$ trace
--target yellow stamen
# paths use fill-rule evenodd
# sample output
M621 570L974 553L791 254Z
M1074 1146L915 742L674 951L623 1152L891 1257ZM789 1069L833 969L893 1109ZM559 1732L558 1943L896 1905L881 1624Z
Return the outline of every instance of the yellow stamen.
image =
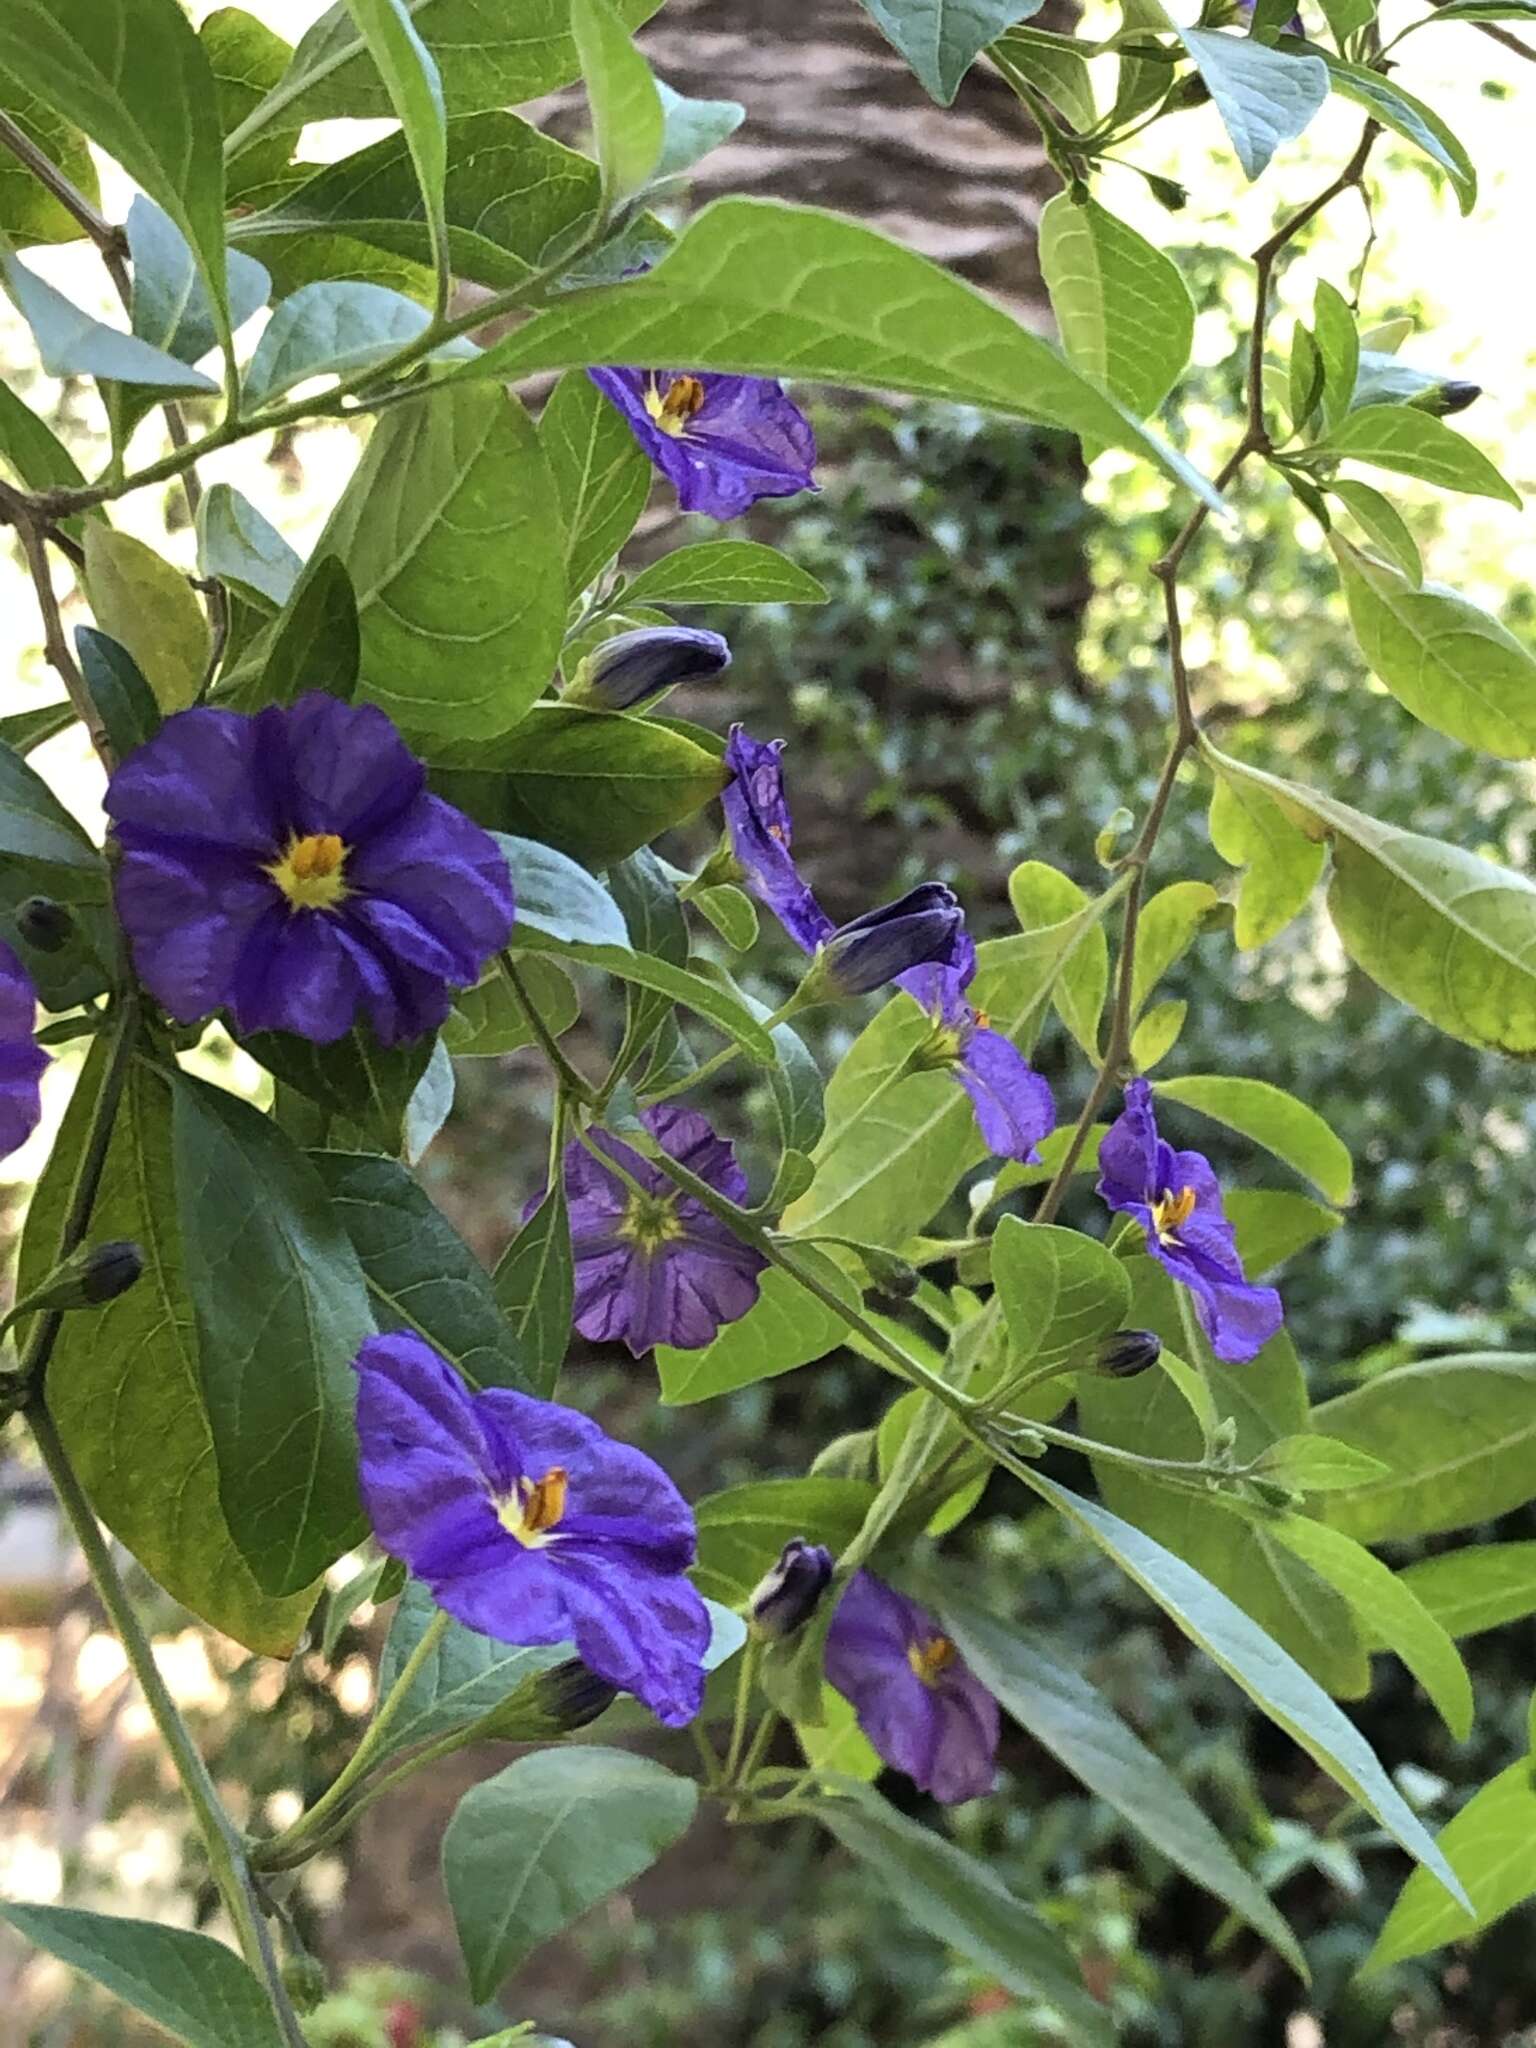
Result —
M943 1671L956 1662L957 1652L952 1640L940 1635L909 1646L907 1653L909 1664L914 1673L926 1687L934 1687Z
M644 1195L637 1192L630 1195L623 1215L616 1227L618 1235L633 1244L638 1251L648 1257L653 1256L667 1244L680 1239L685 1233L685 1227L676 1214L675 1198L667 1195Z
M645 395L645 405L650 418L663 432L674 438L682 438L686 433L688 421L704 406L706 393L702 381L695 376L684 375L674 378L664 396L659 392L653 378Z
M1152 1206L1152 1217L1155 1231L1159 1239L1166 1240L1172 1237L1192 1215L1197 1205L1197 1196L1194 1187L1186 1186L1176 1194L1169 1189Z
M497 1512L502 1526L525 1548L546 1547L565 1512L568 1482L566 1468L553 1467L539 1480L519 1479L517 1493L498 1503Z
M978 1030L988 1031L992 1028L989 1012L979 1009L975 1013L975 1023Z
M350 893L343 877L347 850L338 834L293 835L283 855L264 869L286 897L292 909L324 910L333 908Z

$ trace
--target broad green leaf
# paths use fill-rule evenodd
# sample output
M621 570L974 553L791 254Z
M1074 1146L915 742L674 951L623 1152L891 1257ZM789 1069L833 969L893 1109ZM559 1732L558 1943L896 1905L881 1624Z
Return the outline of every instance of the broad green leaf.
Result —
M442 1031L442 1041L453 1057L499 1057L535 1042L525 1015L500 972L495 969L476 987L460 993ZM552 960L529 955L519 962L519 974L548 1029L558 1037L571 1027L579 1013L579 1001L570 980Z
M1524 876L1439 841L1389 826L1329 797L1208 750L1220 776L1271 797L1311 836L1332 840L1334 869L1329 895L1329 911L1348 956L1381 986L1448 1034L1480 1047L1528 1058L1536 1055L1536 885Z
M770 1068L776 1065L775 1048L767 1033L741 1000L711 980L663 960L609 944L563 943L559 949L563 955L655 992L693 1011L738 1045L757 1064Z
M1289 365L1288 408L1294 428L1299 433L1305 432L1322 404L1327 377L1326 367L1311 330L1299 319L1294 325Z
M1291 54L1270 48L1246 36L1178 27L1178 32L1210 93L1246 175L1252 181L1264 171L1280 144L1300 137L1329 96L1328 68L1318 56Z
M863 5L886 37L910 65L930 96L941 105L950 106L967 71L984 48L1011 25L1027 19L1039 11L1043 0L862 0Z
M1365 108L1372 117L1415 145L1447 172L1463 215L1471 213L1477 197L1477 171L1464 146L1435 112L1396 82L1371 69L1322 53L1334 91Z
M1536 1892L1536 1866L1530 1851L1536 1824L1536 1761L1525 1755L1479 1789L1442 1830L1440 1844L1469 1896L1476 1919L1471 1921L1424 1872L1414 1871L1404 1886L1361 1972L1373 1976L1391 1965L1454 1941L1474 1938Z
M674 1406L705 1400L784 1373L822 1357L845 1342L848 1323L780 1269L771 1267L761 1275L759 1299L745 1316L721 1329L712 1342L701 1349L681 1350L663 1344L655 1353L663 1403ZM838 1268L812 1248L804 1247L796 1253L840 1299L857 1308L860 1293Z
M447 162L447 122L442 83L435 60L415 28L408 0L346 0L347 8L365 42L399 121L416 172L440 294L445 306L450 283L444 193Z
M1091 1364L1090 1348L1101 1338L1123 1326L1130 1309L1131 1287L1124 1263L1109 1253L1101 1243L1078 1232L1051 1225L1027 1225L1014 1215L1002 1217L993 1240L992 1272L1008 1331L1007 1377L1043 1371L1046 1366L1078 1357L1083 1365Z
M1348 37L1373 22L1377 12L1377 0L1319 0L1320 9L1341 49Z
M694 890L688 899L696 907L735 951L746 952L756 943L760 929L757 911L752 899L734 885L719 885Z
M0 381L0 458L28 490L43 491L56 487L76 488L87 481L72 455L45 422L29 409L7 384ZM83 541L84 519L105 517L100 507L80 518L64 520L60 524L78 542Z
M1240 1188L1226 1191L1225 1208L1233 1228L1238 1252L1250 1279L1266 1274L1318 1240L1334 1233L1344 1221L1337 1211L1289 1190Z
M1451 1636L1458 1638L1502 1626L1536 1613L1536 1541L1473 1545L1412 1562L1399 1575Z
M217 1629L252 1650L280 1658L291 1652L315 1599L312 1587L280 1600L263 1593L236 1546L220 1500L172 1176L170 1095L166 1083L145 1064L131 1066L93 1212L93 1237L135 1241L143 1251L144 1269L137 1286L90 1314L64 1317L49 1372L49 1409L95 1511L166 1591ZM54 1265L81 1153L106 1066L106 1046L95 1043L70 1102L57 1145L32 1201L21 1249L19 1288L24 1292L40 1284ZM152 1355L154 1372L140 1369Z
M75 640L82 674L113 751L120 760L153 737L161 723L160 712L146 679L126 650L108 636L91 628L76 628Z
M1330 493L1344 505L1368 537L1399 571L1413 589L1418 590L1423 584L1422 561L1418 545L1407 522L1389 500L1371 487L1350 479L1334 479L1328 486Z
M1218 771L1212 793L1208 825L1212 844L1222 859L1241 870L1235 914L1234 938L1239 950L1250 950L1271 941L1291 923L1309 899L1324 866L1325 848L1307 836L1263 790L1246 781L1230 780Z
M1270 1445L1258 1461L1258 1471L1303 1494L1348 1489L1387 1471L1382 1461L1336 1439L1308 1431L1282 1438Z
M161 709L168 713L191 706L199 694L212 650L210 628L200 601L185 576L146 543L97 521L89 524L85 538L85 584L92 610L101 629L126 649L149 684Z
M451 1362L477 1391L492 1386L534 1391L521 1347L501 1310L488 1273L411 1173L393 1160L339 1151L319 1151L309 1155L366 1278L374 1316L381 1331L413 1330Z
M690 962L691 944L686 918L671 871L649 848L643 848L609 868L607 880L627 931L628 941L637 949L686 968ZM626 992L625 1034L637 1048L649 1044L674 1013L667 996L632 984Z
M1521 496L1480 449L1430 413L1408 404L1372 403L1347 413L1314 449L1311 455L1343 458L1405 474L1449 490L1492 498L1520 507Z
M571 0L571 26L587 90L596 157L602 174L605 207L617 209L647 186L660 161L666 117L651 69L630 38L626 22L606 0Z
M1134 414L1144 417L1156 410L1188 363L1194 328L1194 304L1177 266L1162 252L1092 199L1077 203L1064 192L1050 199L1039 221L1039 255L1064 347L1072 361L1111 391Z
M681 177L699 161L730 138L745 120L746 110L738 101L695 99L677 93L660 78L654 80L664 114L664 133L660 157L654 168L653 182L658 185Z
M1149 1008L1133 1029L1131 1041L1131 1062L1139 1074L1146 1074L1162 1061L1177 1043L1187 1017L1188 1003L1181 999L1162 1002Z
M210 393L218 389L212 380L188 365L131 335L109 327L82 311L13 256L0 251L0 268L10 295L32 331L43 367L56 377L80 375L151 386L158 390Z
M1441 1850L1388 1778L1368 1743L1296 1661L1210 1582L1157 1542L1097 1504L1081 1498L1033 1469L1028 1483L1105 1551L1214 1661L1414 1858L1437 1877L1454 1899L1465 1894Z
M1383 1637L1424 1689L1455 1740L1464 1742L1471 1730L1474 1708L1471 1680L1451 1638L1408 1587L1370 1551L1324 1523L1291 1514L1273 1523L1275 1536L1347 1600L1366 1629Z
M356 1541L363 1527L357 1500L352 1360L372 1325L363 1275L312 1167L265 1117L234 1097L180 1074L173 1085L173 1150L176 1202L223 1509L235 1541L262 1589L277 1594L300 1590Z
M100 856L81 826L61 804L41 777L9 748L0 748L0 853L12 860L76 871L89 884L84 898L62 883L65 901L96 900L102 893L103 870Z
M131 324L135 337L187 364L193 364L219 344L219 318L200 276L194 252L176 224L162 209L140 194L131 203L125 224L132 267ZM230 328L238 329L268 302L272 282L266 268L248 256L231 251L227 257Z
M1099 1057L1099 1027L1109 982L1108 942L1101 925L1095 924L1082 938L1064 963L1051 998L1058 1016L1091 1061ZM1009 874L1009 900L1022 929L1027 932L1063 922L1081 912L1091 900L1075 881L1043 861L1023 862Z
M0 78L0 107L89 204L100 206L100 191L95 165L82 134L52 106L38 99L13 80ZM65 243L81 239L83 231L72 215L28 169L7 151L0 155L0 232L22 245Z
M515 1646L503 1643L450 1619L445 1633L423 1664L388 1732L387 1754L483 1721L526 1681L572 1657L572 1645ZM400 1596L380 1660L379 1698L388 1697L438 1609L424 1584L411 1578Z
M0 67L64 117L79 124L175 222L195 251L226 337L224 192L217 91L209 63L179 0L8 0L0 15Z
M304 563L282 535L236 488L220 481L207 488L197 512L198 562L201 574L221 580L240 597L264 611L280 610L289 600Z
M1021 1999L1045 2002L1060 2015L1074 2048L1111 2048L1115 2032L1108 2011L1088 1993L1070 1949L1036 1912L1003 1885L991 1869L939 1833L901 1815L872 1789L851 1780L828 1779L815 1809L820 1822L885 1885L902 1912L935 1938L955 1949Z
M987 53L1003 77L1018 91L1021 84L1038 89L1080 133L1095 126L1098 112L1089 66L1072 38L1026 28L1014 28L992 44Z
M358 1024L340 1040L324 1045L288 1033L266 1032L252 1034L242 1041L247 1051L278 1080L299 1091L328 1114L351 1125L367 1145L397 1156L404 1148L408 1107L431 1057L432 1043L428 1038L393 1047L381 1046L370 1027Z
M1438 1533L1490 1521L1536 1497L1536 1355L1488 1353L1439 1358L1386 1372L1315 1410L1315 1427L1383 1461L1388 1473L1351 1490L1329 1495L1320 1505L1322 1518L1365 1544Z
M636 1878L688 1830L697 1806L697 1786L650 1759L619 1750L591 1747L542 1750L521 1759L464 1795L443 1838L443 1877L475 1999L485 2000L541 1944L593 1905Z
M1138 925L1132 1000L1134 1009L1140 1009L1165 974L1189 948L1219 904L1215 890L1203 882L1189 881L1172 883L1152 896L1142 909Z
M59 803L46 784L11 745L0 745L0 857L0 917L6 918L6 938L21 953L48 1010L63 1011L103 991L110 977L102 962L112 958L112 927L106 907L109 893L107 867L79 825ZM24 941L9 920L24 901L41 892L73 910L78 928L66 947L48 953Z
M332 279L304 285L277 306L244 373L244 395L249 408L265 407L300 383L317 376L349 375L376 362L382 363L424 332L432 319L426 308L397 292L374 283ZM437 351L434 359L460 358L473 353L472 345L460 342Z
M1306 1982L1308 1973L1298 1941L1257 1880L1245 1869L1175 1775L1139 1739L1091 1684L1049 1654L1034 1631L1015 1632L981 1609L946 1591L937 1603L947 1631L974 1672L1020 1725L1055 1755L1091 1791L1121 1814L1176 1866L1235 1911L1271 1943Z
M795 1725L795 1734L808 1765L822 1773L832 1772L871 1784L886 1767L860 1729L853 1706L829 1685L823 1685L821 1695L821 1719L815 1724L803 1723Z
M189 2048L282 2048L283 2038L261 1983L238 1954L207 1936L172 1926L47 1905L3 1904L0 1915L26 1940L99 1984Z
M826 603L828 592L818 580L774 548L753 541L727 540L697 543L679 548L643 569L624 589L625 604L760 603Z
M233 6L219 8L205 18L198 33L216 85L220 127L225 136L237 128L284 75L293 53L282 37L251 13ZM274 130L225 166L226 203L229 208L258 206L268 202L288 184L303 179L308 170L289 166L300 136L300 123L285 130Z
M1536 751L1536 659L1499 621L1453 590L1433 582L1418 587L1398 570L1365 555L1336 534L1330 536L1357 642L1372 671L1413 715L1434 729L1506 759L1524 759Z
M1310 1179L1329 1202L1342 1207L1352 1199L1352 1163L1347 1149L1325 1121L1306 1104L1272 1084L1245 1076L1186 1076L1156 1084L1159 1097L1198 1111L1251 1139Z
M959 279L861 225L812 209L739 198L717 201L698 215L668 254L645 277L570 293L455 374L507 378L551 370L617 362L686 362L700 370L779 376L791 365L798 377L871 386L969 403L1063 427L1098 445L1120 447L1145 455L1181 484L1210 500L1210 485L1053 348Z
M339 555L354 584L361 630L363 693L408 730L484 739L515 726L546 686L558 655L565 614L564 539L553 513L553 485L533 428L516 400L493 388L440 389L388 411L376 426L358 469L316 546L316 556Z
M259 666L242 675L230 694L237 707L250 711L268 703L291 704L308 691L321 690L350 702L356 688L361 657L356 597L349 576L336 556L316 553L302 571L272 629Z
M1315 293L1313 333L1324 376L1322 399L1324 422L1331 428L1346 415L1353 399L1359 363L1360 345L1354 314L1340 292L1325 279L1318 282Z
M585 944L622 948L630 947L630 935L624 917L610 892L585 869L556 849L525 838L497 834L497 842L508 863L517 907L517 937L528 943L534 933L559 945Z
M568 1210L563 1181L557 1179L507 1248L496 1267L492 1283L495 1301L513 1332L524 1360L532 1391L544 1398L552 1397L571 1338L574 1266Z
M584 372L571 371L560 379L539 417L538 434L549 465L566 538L569 595L575 600L618 553L630 536L649 496L654 470L628 426Z
M741 1607L790 1539L800 1536L840 1552L854 1539L874 1498L875 1488L866 1480L816 1476L755 1481L703 1497L696 1503L699 1555L695 1575L702 1591L729 1606Z

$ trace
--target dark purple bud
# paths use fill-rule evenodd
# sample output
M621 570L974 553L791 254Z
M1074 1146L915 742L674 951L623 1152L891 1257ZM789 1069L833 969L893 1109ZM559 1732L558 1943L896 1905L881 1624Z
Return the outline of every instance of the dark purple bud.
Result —
M24 1297L11 1312L11 1320L24 1313L43 1311L58 1312L103 1306L135 1284L144 1268L141 1247L130 1241L116 1241L80 1248L63 1260L37 1289Z
M786 1544L779 1558L752 1593L748 1610L753 1631L762 1639L781 1640L796 1632L812 1617L830 1581L834 1566L831 1551L797 1536Z
M1171 212L1182 211L1188 204L1188 192L1184 186L1173 179L1154 174L1147 177L1148 186L1158 203Z
M531 1704L548 1717L553 1733L573 1732L594 1722L618 1698L617 1688L597 1676L579 1659L572 1658L537 1676L530 1688Z
M942 884L922 884L894 902L868 912L837 929L826 940L815 969L838 994L849 996L872 992L913 968L932 962L948 963L964 929L964 912L952 891Z
M1416 408L1441 417L1462 412L1472 405L1482 394L1483 387L1467 381L1445 380L1408 402Z
M74 929L74 918L67 908L49 897L36 895L25 900L16 911L16 927L22 939L40 952L53 953L60 951L69 941Z
M1098 1348L1094 1368L1100 1375L1120 1379L1133 1377L1157 1364L1162 1348L1159 1338L1148 1330L1124 1330L1104 1339Z
M721 635L703 629L670 626L641 628L615 636L602 643L581 663L563 700L615 711L633 709L677 684L710 679L730 666L730 646Z

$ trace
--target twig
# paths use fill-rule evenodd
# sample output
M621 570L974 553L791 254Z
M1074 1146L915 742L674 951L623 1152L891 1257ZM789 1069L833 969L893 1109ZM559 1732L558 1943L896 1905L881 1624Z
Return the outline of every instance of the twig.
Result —
M84 725L98 756L109 770L115 765L114 755L98 711L70 649L52 583L44 538L44 526L19 508L11 513L26 559L43 621L45 657L60 676L75 714Z
M1476 21L1471 25L1506 49L1528 61L1536 62L1536 50L1522 42L1513 34L1491 22ZM1451 4L1451 0L1429 0L1429 4L1438 11ZM1422 26L1424 22L1415 22L1410 28Z
M123 230L109 223L58 167L54 165L11 116L0 111L0 144L5 147L40 181L98 249L120 291L126 296L128 287L125 260L128 245Z

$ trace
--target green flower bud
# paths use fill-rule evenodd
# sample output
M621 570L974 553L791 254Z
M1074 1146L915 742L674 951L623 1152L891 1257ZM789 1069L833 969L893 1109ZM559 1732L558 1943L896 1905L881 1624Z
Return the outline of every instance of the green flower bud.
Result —
M328 1991L326 1972L317 1958L307 1953L297 1953L283 1962L281 1973L283 1984L296 2011L302 2016L313 2013L326 1998Z

